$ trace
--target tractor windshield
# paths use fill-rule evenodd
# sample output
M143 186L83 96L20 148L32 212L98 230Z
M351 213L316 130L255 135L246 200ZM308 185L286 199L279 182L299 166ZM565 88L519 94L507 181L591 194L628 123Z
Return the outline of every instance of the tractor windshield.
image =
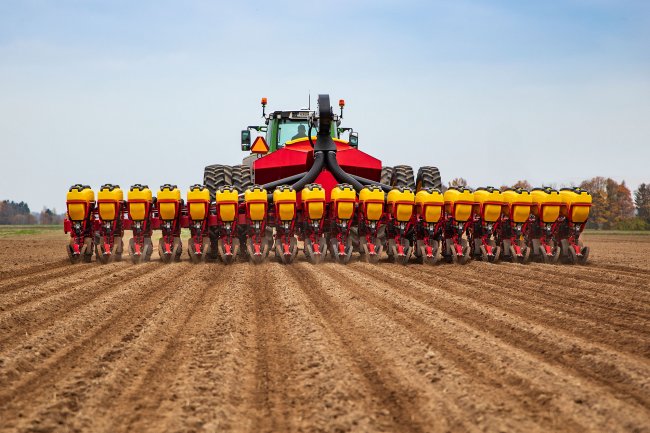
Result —
M287 142L293 140L306 137L309 132L309 124L305 121L301 121L290 120L282 122L278 125L278 143L282 146ZM317 131L314 127L311 132L312 135L315 136Z

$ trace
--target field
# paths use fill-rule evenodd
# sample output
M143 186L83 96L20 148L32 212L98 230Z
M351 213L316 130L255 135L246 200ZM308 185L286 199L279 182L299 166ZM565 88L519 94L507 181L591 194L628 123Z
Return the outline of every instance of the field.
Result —
M302 261L290 266L268 263L257 267L242 262L229 267L218 264L193 265L186 261L165 266L156 261L136 266L129 263L69 265L64 248L66 236L52 230L35 233L4 233L0 238L0 432L60 432L235 431L266 432L374 431L397 432L525 432L554 431L650 432L650 236L607 234L585 236L593 251L587 267L471 263L464 267L351 263L348 267L329 263L316 267Z

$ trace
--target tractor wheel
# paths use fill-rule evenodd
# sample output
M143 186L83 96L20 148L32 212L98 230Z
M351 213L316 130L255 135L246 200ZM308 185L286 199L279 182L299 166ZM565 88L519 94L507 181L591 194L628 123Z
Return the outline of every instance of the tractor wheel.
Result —
M412 167L404 165L398 165L393 168L393 172L391 181L390 185L394 187L402 187L409 188L413 191L415 191L415 182Z
M391 183L393 172L393 167L385 166L386 167L382 167L381 174L380 183L387 185L391 185Z
M232 184L240 193L244 192L248 188L253 185L251 169L248 165L237 165L232 167Z
M428 166L424 166L419 169L417 174L416 181L416 187L417 191L427 188L434 188L442 190L442 185L440 173L439 169L436 167Z
M211 200L214 200L216 191L221 187L233 184L233 167L229 166L216 164L217 165L210 165L205 167L204 172L203 183L210 193Z

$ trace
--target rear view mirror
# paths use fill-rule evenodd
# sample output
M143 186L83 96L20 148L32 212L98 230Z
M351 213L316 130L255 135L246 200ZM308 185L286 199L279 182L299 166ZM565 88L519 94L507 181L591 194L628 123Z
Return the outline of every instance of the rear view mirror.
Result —
M350 132L349 139L349 145L352 147L357 148L358 146L358 141L359 141L357 132Z
M250 150L251 142L251 135L249 130L242 130L241 133L241 147L242 151L248 151Z

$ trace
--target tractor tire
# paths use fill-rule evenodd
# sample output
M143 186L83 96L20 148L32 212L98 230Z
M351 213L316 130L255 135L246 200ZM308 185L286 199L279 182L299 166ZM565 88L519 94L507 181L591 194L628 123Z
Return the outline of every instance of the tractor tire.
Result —
M216 165L210 165L205 167L204 172L203 183L210 193L211 200L215 200L215 194L218 189L224 186L233 184L233 167L224 165L214 164Z
M392 186L397 188L400 187L408 188L415 192L415 181L412 167L404 165L398 165L393 168L392 178L390 184Z
M232 167L232 184L241 194L248 188L253 185L251 169L248 165L237 165Z
M391 185L391 183L393 172L393 167L391 167L385 166L387 167L382 167L381 174L380 183L384 184L385 185Z
M416 185L417 191L428 188L434 188L438 189L442 191L442 185L440 173L439 169L436 167L428 166L424 166L419 169L417 174L416 181Z

